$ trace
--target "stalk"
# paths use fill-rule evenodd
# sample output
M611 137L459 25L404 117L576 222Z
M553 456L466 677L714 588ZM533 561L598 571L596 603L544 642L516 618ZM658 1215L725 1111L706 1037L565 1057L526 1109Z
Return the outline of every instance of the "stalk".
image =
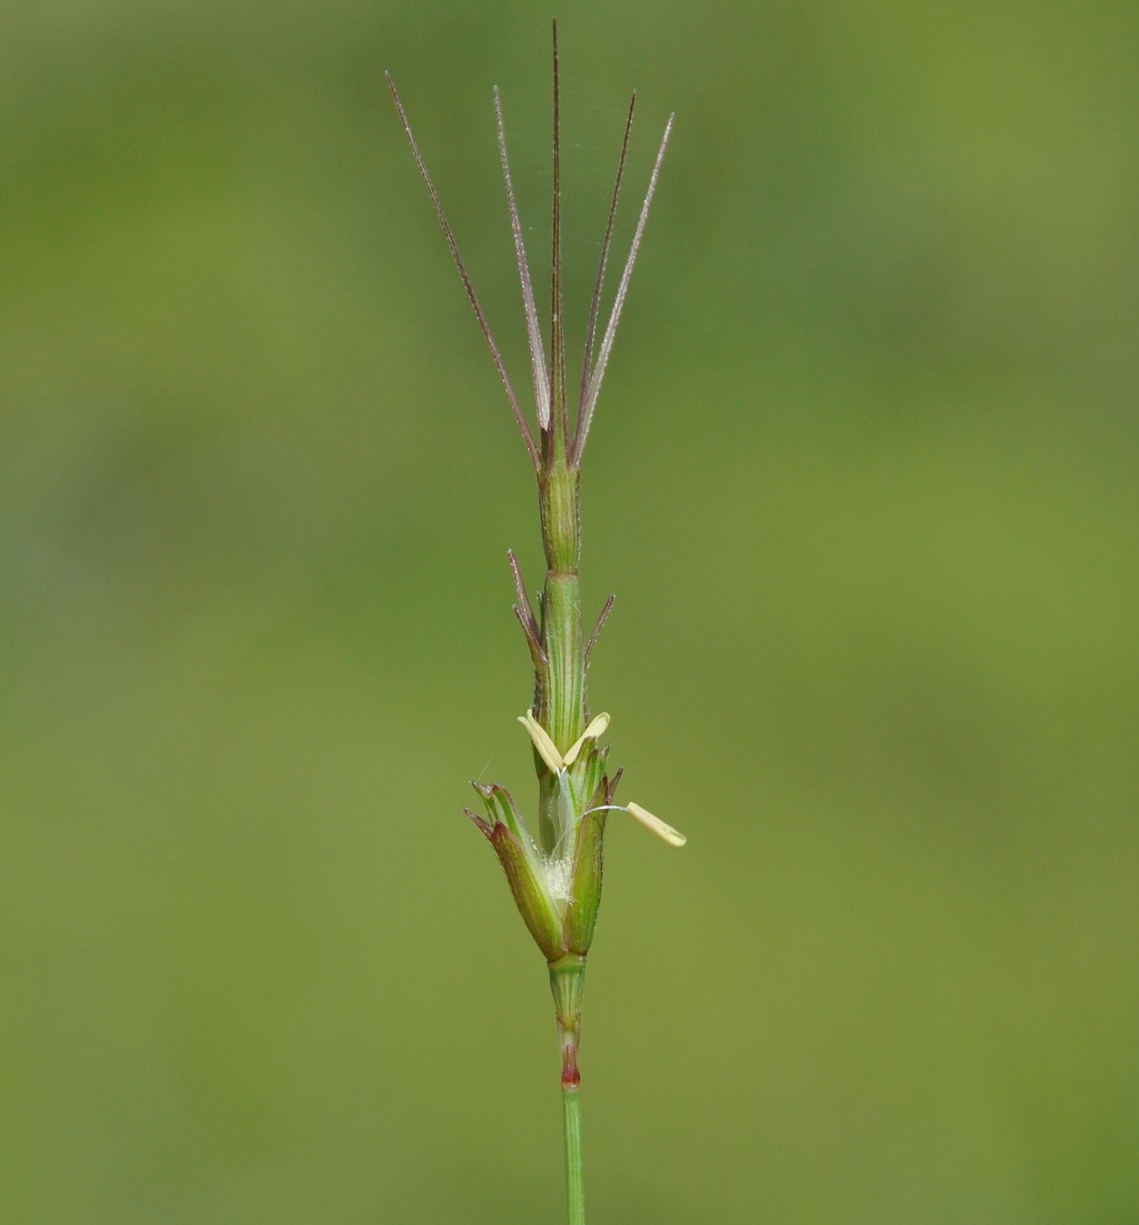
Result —
M584 984L585 960L584 956L566 958L550 965L550 982L554 999L562 1061L561 1088L562 1093L568 1225L585 1225L584 1193L584 1169L581 1130L580 1074L577 1062L577 1053L580 1042L580 1023L581 997Z
M564 1124L568 1225L585 1225L585 1215L581 1137L581 1111L579 1090L570 1091L563 1086L563 1114Z
M585 691L585 638L583 634L579 580L580 534L579 473L561 460L538 476L541 523L547 570L540 605L542 658L535 666L535 716L551 737L559 752L564 754L583 732L589 719ZM535 763L540 785L540 834L542 850L550 857L565 852L569 823L561 777L536 753Z
M536 668L537 716L563 755L581 734L589 720L585 694L585 640L582 628L579 576L580 538L579 474L561 459L538 486L547 571L543 590L541 636L548 668ZM580 1044L580 1014L586 962L583 954L549 963L551 989L554 997L561 1062L561 1083L568 1225L585 1225L584 1174L579 1070L577 1056ZM547 854L558 855L581 818L575 811L567 822L561 780L539 767L542 841ZM556 413L551 426L557 431Z

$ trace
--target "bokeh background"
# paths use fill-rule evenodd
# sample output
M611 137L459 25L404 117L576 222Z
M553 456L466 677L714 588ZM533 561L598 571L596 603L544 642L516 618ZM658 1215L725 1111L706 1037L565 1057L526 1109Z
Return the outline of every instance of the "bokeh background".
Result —
M616 1224L1124 1225L1139 1220L1139 579L1139 9L1116 3L568 3L561 7L568 312L579 345L629 87L641 91L620 247L669 109L678 123L587 457L584 586L590 609L620 593L590 676L628 790L691 836L679 854L615 819L587 993L583 1059L590 1220ZM11 1225L559 1222L563 1216L557 1058L544 968L511 906L489 847L459 813L471 778L496 778L529 797L529 749L517 724L531 685L504 557L513 545L534 585L541 577L532 476L381 80L393 70L519 387L528 382L489 90L500 84L533 262L543 267L549 217L549 10L529 4L43 0L3 6L0 44L0 1199Z

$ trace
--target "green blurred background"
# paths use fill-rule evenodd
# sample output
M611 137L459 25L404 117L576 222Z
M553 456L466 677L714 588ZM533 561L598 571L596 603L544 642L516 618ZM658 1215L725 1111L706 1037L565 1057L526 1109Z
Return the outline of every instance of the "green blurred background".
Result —
M583 1060L590 1220L615 1224L1122 1225L1139 1221L1139 579L1139 73L1139 9L1118 3L658 3L562 5L567 310L579 345L629 87L641 92L620 247L669 109L678 124L586 459L584 585L590 609L620 593L590 678L633 797L690 834L681 854L616 821L587 995ZM531 685L504 554L515 546L534 585L541 577L532 476L381 80L392 69L519 387L528 385L520 308L494 140L490 85L500 84L533 260L543 266L549 204L549 9L532 5L8 0L0 25L0 1217L14 1225L560 1222L563 1211L555 1038L543 964L516 916L489 848L460 814L471 777L499 779L533 802L522 713Z

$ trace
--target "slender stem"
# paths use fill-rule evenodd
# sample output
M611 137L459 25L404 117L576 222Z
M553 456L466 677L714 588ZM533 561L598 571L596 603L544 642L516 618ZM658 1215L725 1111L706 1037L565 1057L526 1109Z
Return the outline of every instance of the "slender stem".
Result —
M572 1090L563 1085L563 1107L567 1200L567 1215L568 1225L585 1225L583 1166L581 1135L581 1117L580 1090L575 1086Z
M568 1217L568 1225L584 1225L584 1192L581 1132L580 1075L577 1058L580 1041L581 1004L585 971L585 956L569 954L549 966L551 988L554 1000L562 1062L561 1085L562 1090Z
M578 570L580 558L580 499L579 474L562 459L556 459L538 473L538 488L547 570L540 607L540 630L543 664L536 667L534 715L564 754L583 732L587 723L584 650ZM573 830L567 818L567 792L562 779L536 758L540 789L539 833L544 854L560 857L572 843ZM581 814L580 808L573 813L574 825Z

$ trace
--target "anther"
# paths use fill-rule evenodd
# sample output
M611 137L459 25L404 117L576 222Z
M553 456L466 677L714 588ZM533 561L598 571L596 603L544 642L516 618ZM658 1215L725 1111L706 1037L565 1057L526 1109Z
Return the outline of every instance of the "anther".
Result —
M552 739L534 716L532 711L527 711L525 715L518 717L518 721L526 728L537 751L551 771L559 775L565 768L566 762L561 755Z
M567 752L564 757L565 766L571 766L588 739L598 739L606 730L610 721L610 716L606 713L601 713L592 720L583 733Z
M625 806L625 811L639 823L662 840L675 847L681 847L685 845L687 837L633 801Z

